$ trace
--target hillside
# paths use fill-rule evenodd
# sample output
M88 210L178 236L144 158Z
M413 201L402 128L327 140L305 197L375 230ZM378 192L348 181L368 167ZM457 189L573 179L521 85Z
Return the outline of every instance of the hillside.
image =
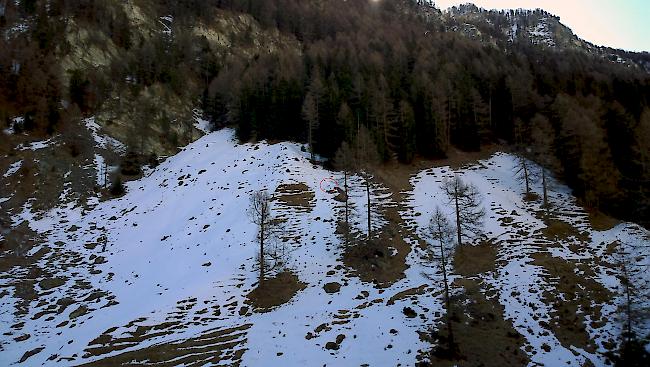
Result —
M557 50L576 50L620 64L650 72L650 56L649 52L635 53L609 47L597 46L576 36L571 29L562 23L560 18L542 9L530 10L520 9L500 10L486 10L469 3L448 9L445 14L441 15L450 26L452 31L461 33L468 37L479 40L484 43L491 43L505 48L513 44L524 44L544 47Z
M323 179L341 180L342 174L312 165L298 143L236 145L232 130L225 129L198 139L142 178L128 183L125 197L101 202L97 196L65 204L45 212L34 212L28 207L11 218L14 223L25 222L42 240L26 253L35 260L31 267L12 267L2 276L2 364L21 361L28 365L100 365L143 362L181 365L326 365L412 365L417 361L435 360L430 351L438 344L427 335L445 332L441 326L446 315L442 300L439 262L427 258L427 224L435 205L450 208L439 186L443 178L457 175L478 186L486 210L485 241L456 250L451 276L458 343L465 359L503 365L594 365L603 367L619 341L622 297L618 254L626 252L635 264L648 267L647 244L650 232L625 222L608 229L595 230L566 187L557 183L551 195L553 209L546 215L539 200L523 201L521 185L513 179L514 156L501 153L461 169L436 167L414 172L403 191L395 191L372 179L372 225L381 228L372 258L358 257L365 231L365 194L361 176L350 177L354 242L346 247L337 228L342 209L333 186L323 185ZM264 188L273 193L273 214L285 224L282 237L291 251L285 268L298 279L281 275L282 289L294 289L272 308L261 307L268 294L252 302L250 295L257 283L255 229L246 212L251 192ZM643 336L650 327L642 318L636 326ZM488 351L480 339L488 332L492 341ZM642 283L650 280L646 271L633 276Z
M163 0L141 0L94 2L72 0L60 2L24 1L2 3L0 48L8 51L0 54L0 120L5 124L4 131L18 133L0 142L0 152L11 155L16 145L61 135L74 161L93 160L92 140L83 135L83 119L93 115L101 131L122 142L131 160L143 164L172 154L201 135L193 126L196 116L209 120L211 128L234 127L240 140L310 140L310 150L331 159L343 142L352 142L359 123L369 129L381 160L408 163L419 157L445 158L451 150L477 151L494 143L533 148L528 157L544 164L569 185L587 207L648 225L650 202L649 136L650 127L648 55L597 47L577 38L558 18L544 11L489 12L469 5L442 12L425 1L404 0L375 2L334 0L329 2L285 0L254 2L240 0L171 2ZM31 164L32 172L54 182L61 180L42 164ZM109 149L103 157L114 165L129 164ZM542 130L548 141L535 140L535 130ZM1 160L0 168L9 167L15 160ZM112 172L110 181L129 179Z
M542 10L486 11L470 4L442 11L423 0L368 1L332 0L106 0L0 0L0 365L198 365L319 365L568 366L645 365L650 351L650 253L650 55L596 46L579 38L555 16ZM467 195L460 201L479 204L456 213L450 183ZM271 215L262 219L251 214L251 198L268 205Z

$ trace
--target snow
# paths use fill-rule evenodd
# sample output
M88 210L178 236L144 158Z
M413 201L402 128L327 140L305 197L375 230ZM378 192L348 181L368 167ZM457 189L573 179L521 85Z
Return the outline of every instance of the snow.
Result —
M423 267L413 268L411 277L395 285L383 295L371 285L338 271L333 276L325 274L340 264L339 240L334 233L337 204L330 193L319 190L319 182L332 174L308 162L308 153L301 152L298 144L252 145L235 145L232 141L232 130L223 130L202 138L159 166L147 177L128 184L129 193L123 198L100 203L88 213L71 205L56 209L38 220L30 218L31 227L41 233L50 233L48 245L63 253L77 252L87 258L94 254L105 257L107 262L95 266L103 275L91 275L88 268L74 267L78 278L90 280L93 287L113 294L120 304L104 308L109 302L103 299L71 326L58 329L54 327L68 319L73 308L45 320L25 317L24 330L30 330L31 338L21 344L7 344L0 360L15 361L26 351L42 346L46 349L30 359L30 363L41 363L53 353L62 356L81 355L88 343L110 327L124 325L141 317L148 318L142 324L154 325L164 321L181 300L192 298L211 304L243 303L245 293L252 288L256 280L252 259L255 255L254 228L245 215L249 193L266 187L272 192L280 183L305 182L315 194L315 206L304 218L293 215L295 208L277 208L277 216L287 216L289 231L312 241L308 243L291 243L294 249L290 266L308 287L294 298L291 303L280 307L273 312L242 317L234 311L211 322L188 326L187 330L145 341L140 346L196 335L216 327L233 327L246 323L252 324L247 333L247 348L252 352L244 354L243 365L258 364L283 352L283 360L290 365L316 365L323 361L378 364L389 358L396 363L413 363L417 347L425 347L416 332L422 325L422 320L406 320L401 311L404 306L400 300L389 307L376 302L357 309L372 300L380 299L385 303L388 295L429 282L421 274ZM79 299L91 293L75 294L74 281L68 280L49 301L66 295ZM333 355L322 347L341 333L348 334L341 351ZM304 349L305 335L323 323L330 323L331 329L320 333ZM107 252L89 251L84 245L95 242L103 235L108 237ZM328 281L337 281L344 285L338 295L327 295L321 286ZM434 296L426 295L421 302L431 310L439 310L441 302ZM331 324L344 310L361 316L342 324ZM71 266L60 254L42 261L58 263L54 268L65 269ZM8 313L0 315L2 332L13 323ZM276 334L280 327L287 335L273 343L266 335ZM385 192L372 197L373 202L389 201ZM363 203L363 188L359 187L352 196ZM369 293L367 299L355 299L363 289ZM389 334L391 327L404 331L398 336ZM72 235L69 229L73 223L80 229ZM364 353L342 353L350 348ZM389 344L395 346L388 353L384 348ZM360 182L360 177L352 177L351 182ZM195 315L190 312L186 317L189 321ZM358 227L364 229L364 219Z
M6 178L15 174L21 168L22 164L22 160L18 160L20 161L15 162L9 166L8 170L7 171L3 176L5 178Z
M530 37L533 44L543 44L550 47L555 47L555 42L552 36L551 32L549 28L549 19L545 17L539 20L538 24L536 24L535 28L529 31Z
M15 134L15 126L18 125L23 125L24 123L24 117L16 117L12 119L9 127L3 130L3 133L7 135L11 135Z
M26 32L29 30L29 25L25 22L19 22L21 23L16 23L12 25L9 29L5 30L5 39L8 40L10 39Z
M31 252L49 248L38 265L48 270L48 278L62 278L64 283L48 292L41 287L42 277L34 280L41 297L31 302L27 314L16 316L13 312L20 302L10 282L23 275L23 269L15 266L0 278L0 288L10 290L0 301L0 363L9 364L18 361L25 352L42 347L43 351L27 359L27 365L63 366L84 363L153 345L200 337L215 330L241 329L233 338L232 350L244 349L241 366L280 364L290 366L343 365L415 365L418 350L431 348L417 333L436 326L444 312L440 292L442 286L434 275L436 265L423 261L421 250L416 248L417 237L403 239L414 248L408 255L405 277L383 290L364 282L342 266L341 239L334 232L342 209L331 191L320 189L321 180L343 176L309 163L309 155L296 143L235 144L233 130L225 129L204 136L161 164L141 179L127 183L127 194L122 198L100 202L94 199L90 208L69 202L51 211L33 216L29 202L14 223L27 219L31 228L47 239ZM603 365L604 357L576 348L564 348L552 332L545 335L533 315L551 313L550 306L544 303L541 290L551 286L543 269L533 264L536 244L508 243L522 238L499 220L516 210L516 222L532 232L545 226L532 214L538 204L522 202L519 184L512 178L513 156L499 153L488 160L456 172L445 166L423 171L411 179L413 190L405 193L407 207L401 214L423 239L428 218L436 205L447 206L439 186L442 178L457 174L480 188L488 214L485 229L488 236L498 238L499 258L506 264L483 276L483 288L495 290L498 301L505 307L505 315L533 349L532 363L577 366L589 358L597 367ZM247 312L245 295L256 286L257 274L253 266L256 253L255 228L246 215L250 193L264 188L273 193L280 184L304 183L315 196L309 209L274 202L273 210L277 218L285 218L291 256L288 266L306 286L290 302L265 313ZM161 327L170 320L179 321L183 327L143 338L138 345L125 344L122 350L108 350L99 357L87 354L91 342L105 332L115 339L132 336L149 327ZM608 232L593 232L589 251L581 255L586 259L603 254L595 244L618 237L632 243L648 233L631 224L622 224ZM350 199L355 210L352 226L363 234L367 229L364 178L352 175ZM373 183L371 200L374 208L397 206L392 192ZM553 203L572 213L578 210L567 189L560 186L552 195ZM596 266L597 280L610 289L619 285L618 280ZM98 134L99 127L93 120L85 120L98 145L110 143ZM391 302L387 301L400 292L422 287L425 292ZM347 336L337 352L323 348L340 334ZM65 296L78 301L59 313L52 311ZM342 284L339 293L327 294L322 286L330 281ZM589 325L589 334L616 335L613 326L592 330ZM17 331L10 326L24 321L19 333L31 335L26 341L16 342ZM378 209L373 211L373 227L388 223ZM401 311L410 306L422 317L408 319ZM572 254L564 244L551 255L567 257ZM81 303L89 308L85 314L72 315ZM545 353L540 345L546 343L553 348ZM520 297L510 296L514 289L521 293ZM101 156L95 156L96 165L101 164ZM613 307L602 312L615 312Z
M504 261L505 265L483 278L487 288L497 290L499 302L504 305L506 318L512 321L516 330L523 335L537 353L529 356L533 363L544 365L559 365L582 366L587 359L599 367L605 365L605 358L601 353L593 354L577 347L565 348L553 333L546 333L540 322L549 322L549 316L553 311L543 298L544 291L553 288L546 271L533 263L533 255L548 250L552 256L562 259L577 259L594 262L593 269L596 273L595 280L614 293L620 285L619 280L611 275L608 266L595 264L599 261L614 263L612 256L605 253L602 245L618 239L627 245L628 251L639 251L647 240L648 232L636 225L626 223L604 232L594 231L578 220L587 217L583 211L577 219L571 219L579 210L568 189L556 182L554 186L558 188L551 194L551 201L558 212L565 213L561 218L583 231L588 231L591 239L583 253L577 255L568 248L578 242L574 239L566 239L561 247L548 247L552 241L531 238L518 235L519 229L531 234L545 227L543 221L530 214L543 209L537 204L526 203L522 199L521 190L512 173L515 168L515 159L509 154L497 154L489 160L463 170L455 171L445 167L424 171L412 179L414 189L410 199L411 213L421 213L417 216L411 215L411 221L415 222L418 228L425 229L436 205L447 207L446 199L439 186L443 178L457 174L464 180L477 186L484 196L486 215L485 230L489 238L499 238L499 259ZM608 340L616 340L621 333L614 322L595 330L587 319L585 323L591 337L600 345ZM603 305L602 311L606 320L613 320L616 314L616 302ZM517 213L514 225L505 226L498 221L509 213ZM648 268L650 259L646 253L641 260ZM544 343L551 347L549 353L541 348ZM521 294L513 298L513 289ZM644 277L646 283L650 277L646 273ZM644 328L650 328L650 321Z
M201 110L195 109L193 111L195 123L194 125L196 129L206 134L211 132L210 125L211 125L210 121L206 120L207 119L202 118L203 114Z
M119 154L126 154L126 146L118 140L106 135L100 133L101 128L97 122L96 122L94 117L90 117L83 120L84 124L88 129L91 133L96 144L96 147L107 150L115 152Z
M25 145L26 144L21 144L16 147L17 150L30 150L34 151L44 149L49 147L56 143L57 139L58 136L55 136L51 138L46 140L40 141L30 142Z
M163 16L159 17L159 22L162 26L163 28L162 33L167 35L171 35L172 34L172 30L171 26L173 22L173 17L170 15L166 15L168 16Z

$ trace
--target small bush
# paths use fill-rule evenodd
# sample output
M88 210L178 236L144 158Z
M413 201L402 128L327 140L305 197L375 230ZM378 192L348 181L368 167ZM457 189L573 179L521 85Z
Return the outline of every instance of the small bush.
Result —
M136 152L130 152L125 155L120 165L122 174L128 176L136 176L142 174L139 157Z
M124 186L120 175L117 175L113 181L111 185L110 190L111 195L116 196L120 196L124 195L126 191Z

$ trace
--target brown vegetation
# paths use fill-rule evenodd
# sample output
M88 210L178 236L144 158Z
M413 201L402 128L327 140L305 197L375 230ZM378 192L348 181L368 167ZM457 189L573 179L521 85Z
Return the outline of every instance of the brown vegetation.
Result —
M289 302L297 292L305 288L305 284L299 281L298 277L291 272L285 271L272 278L266 279L262 285L257 287L247 295L247 299L257 312L266 312L276 307Z

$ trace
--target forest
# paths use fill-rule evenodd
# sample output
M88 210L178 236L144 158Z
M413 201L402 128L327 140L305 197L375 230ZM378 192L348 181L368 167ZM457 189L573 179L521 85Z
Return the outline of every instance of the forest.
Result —
M489 144L501 144L545 166L568 184L587 206L623 218L650 225L650 76L642 68L621 65L578 48L556 48L510 41L494 27L491 31L496 43L481 42L454 31L454 19L445 17L427 2L410 0L393 1L203 0L151 0L146 3L160 14L174 18L173 37L164 33L144 41L133 35L134 31L118 2L82 0L1 2L0 29L5 34L24 18L33 20L24 37L0 37L0 112L0 120L8 126L16 115L26 118L19 128L31 134L54 134L75 119L96 113L116 89L127 89L136 94L153 85L160 85L183 99L196 100L215 129L232 125L241 141L268 139L306 141L313 153L332 159L343 144L352 144L361 130L367 130L381 160L407 163L420 158L442 158L452 149L476 151ZM186 31L193 22L211 22L223 12L251 15L261 28L276 31L296 42L253 54L239 47L212 49L205 39ZM93 27L128 56L113 59L109 66L64 72L59 60L71 50L64 30L70 20ZM237 35L239 44L259 43L252 31ZM508 12L489 12L492 25L505 22ZM518 14L519 17L539 17L539 11ZM144 119L134 124L149 123Z

